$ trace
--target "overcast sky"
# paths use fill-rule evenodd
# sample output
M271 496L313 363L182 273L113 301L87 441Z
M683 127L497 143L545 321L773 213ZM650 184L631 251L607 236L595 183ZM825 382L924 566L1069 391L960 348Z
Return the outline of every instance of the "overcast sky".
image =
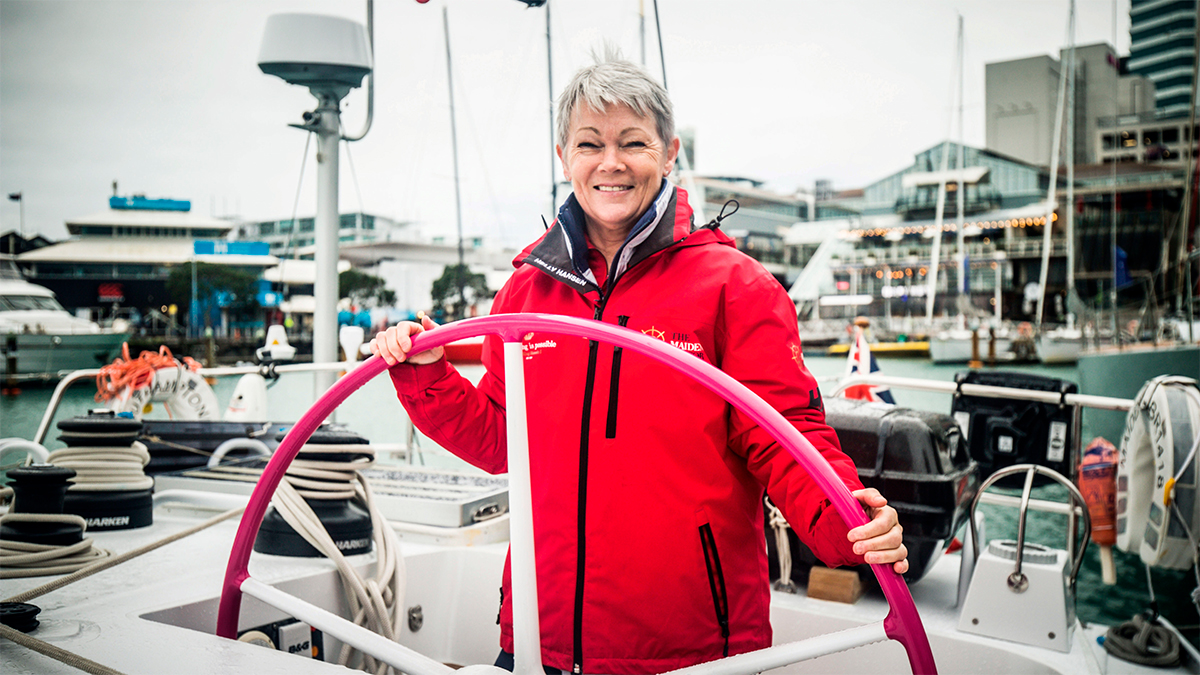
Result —
M115 1L0 0L0 191L24 194L25 231L63 238L65 220L102 211L117 179L120 193L191 200L197 213L258 219L291 217L303 160L308 164L299 193L299 216L311 216L315 208L313 148L305 159L305 133L286 126L315 106L307 91L261 73L256 64L266 18L283 11L334 14L365 22L365 3L348 0L183 0ZM965 21L965 139L968 145L984 145L984 63L1058 52L1066 41L1069 0L659 0L668 83L680 127L695 129L698 172L753 177L783 192L831 178L837 189L861 187L911 164L912 156L949 136L957 15ZM518 245L535 237L551 211L545 11L511 0L379 0L375 5L377 89L375 122L365 140L342 147L341 212L360 210L419 223L428 235L454 234L455 214L442 7L449 7L465 234ZM555 94L604 40L618 45L631 60L640 61L638 0L551 0ZM1129 52L1128 0L1079 0L1077 44L1116 41L1121 54ZM356 89L344 102L344 126L356 132L364 120L366 94ZM645 0L647 69L661 77L651 0ZM18 229L20 206L6 199L0 202L0 232Z

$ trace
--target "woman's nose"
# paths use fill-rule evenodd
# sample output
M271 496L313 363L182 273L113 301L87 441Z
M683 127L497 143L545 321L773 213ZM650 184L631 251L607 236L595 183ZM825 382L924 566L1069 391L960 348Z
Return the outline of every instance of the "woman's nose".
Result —
M612 172L619 171L624 168L624 162L619 148L609 146L604 149L601 159L601 163L599 168L603 171Z

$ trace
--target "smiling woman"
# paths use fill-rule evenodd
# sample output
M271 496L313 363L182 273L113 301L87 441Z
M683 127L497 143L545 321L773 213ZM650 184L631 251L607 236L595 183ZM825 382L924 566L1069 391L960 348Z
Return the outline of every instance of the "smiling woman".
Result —
M794 305L763 266L741 253L715 223L696 227L686 192L668 181L680 148L666 91L635 66L611 55L576 74L559 101L558 151L574 189L551 228L518 257L516 271L493 303L493 313L542 312L596 320L632 328L716 366L757 393L811 441L870 514L871 522L850 530L787 451L751 419L685 376L638 354L569 335L534 331L523 335L524 379L531 395L528 416L542 663L565 672L626 674L663 672L771 645L767 564L762 536L764 486L808 546L828 564L889 563L901 574L908 566L895 511L876 490L864 490L825 419L814 381L801 360ZM404 323L377 335L370 348L388 362L394 387L416 426L441 445L488 472L507 471L505 384L501 341L489 336L484 345L485 376L474 387L433 350L411 354L413 335L433 326ZM511 576L506 572L502 588L500 665L513 663Z

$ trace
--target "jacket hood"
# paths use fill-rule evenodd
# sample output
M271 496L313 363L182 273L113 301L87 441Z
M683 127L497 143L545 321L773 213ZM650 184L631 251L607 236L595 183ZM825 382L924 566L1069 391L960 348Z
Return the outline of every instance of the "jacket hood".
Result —
M695 245L718 243L733 246L733 240L718 230L705 227L695 228L694 213L688 202L686 191L664 179L661 190L646 212L632 228L614 260L610 277L615 280L627 270L660 251L676 245ZM577 198L572 193L563 204L553 225L537 240L524 249L512 262L516 268L528 264L583 293L600 292L604 280L596 280L588 263L585 217Z

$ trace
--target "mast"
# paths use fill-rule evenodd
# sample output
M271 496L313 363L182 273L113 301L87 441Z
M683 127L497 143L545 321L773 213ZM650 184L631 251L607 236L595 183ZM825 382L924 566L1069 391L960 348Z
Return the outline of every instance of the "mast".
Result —
M556 137L554 118L555 101L552 72L551 27L550 2L546 2L546 29L548 88L549 96L549 116L548 114L550 138L551 190L551 218L556 217L557 201L557 179L555 159Z
M681 143L678 159L681 177L687 186L689 192L692 196L691 205L693 209L695 219L702 223L706 221L704 214L704 197L697 188L694 179L686 149ZM664 90L669 90L667 83L667 75L658 6L657 0L653 0L657 39L659 48Z
M1071 309L1072 299L1075 295L1075 243L1074 220L1075 212L1074 189L1075 131L1075 81L1076 69L1075 46L1075 25L1076 21L1074 0L1072 0L1069 22L1069 38L1067 88L1066 104L1067 108L1066 203L1065 215L1066 225L1066 281L1067 285L1066 308L1067 329L1074 330L1076 316Z
M967 291L967 279L964 223L965 196L964 191L964 154L963 101L963 73L964 39L963 18L959 14L958 21L957 56L958 86L957 96L958 100L957 116L958 134L956 172L957 170L956 201L956 244L958 271L958 285L959 305L959 316L960 328L965 328L964 301Z
M1041 266L1039 278L1039 286L1040 292L1037 306L1035 326L1040 331L1043 320L1043 314L1052 242L1053 217L1056 204L1057 174L1061 148L1061 140L1063 121L1063 111L1067 80L1060 71L1060 79L1056 105L1055 124L1051 152L1051 160L1048 195L1043 237ZM1070 6L1070 22L1073 26L1074 14L1074 0Z
M933 332L933 323L944 220L944 213L949 157L950 138L953 134L953 115L948 127L947 140L943 145L939 176L938 198L935 213L934 238L929 269L927 293L926 316L929 332ZM958 167L959 177L957 202L959 213L958 238L959 246L958 252L959 260L959 288L961 293L963 288L962 231L961 216L963 208L962 194L962 147L959 143ZM958 31L956 67L958 71L958 83L960 101L959 116L959 134L962 134L961 84L962 78L962 45L963 27L961 14L958 23Z
M450 111L455 194L456 198L456 213L458 244L457 250L458 256L458 269L456 274L460 303L460 309L465 313L466 309L465 292L465 274L463 237L461 213L461 204L459 170L454 102L450 40L448 21L448 8L443 5L443 16Z

